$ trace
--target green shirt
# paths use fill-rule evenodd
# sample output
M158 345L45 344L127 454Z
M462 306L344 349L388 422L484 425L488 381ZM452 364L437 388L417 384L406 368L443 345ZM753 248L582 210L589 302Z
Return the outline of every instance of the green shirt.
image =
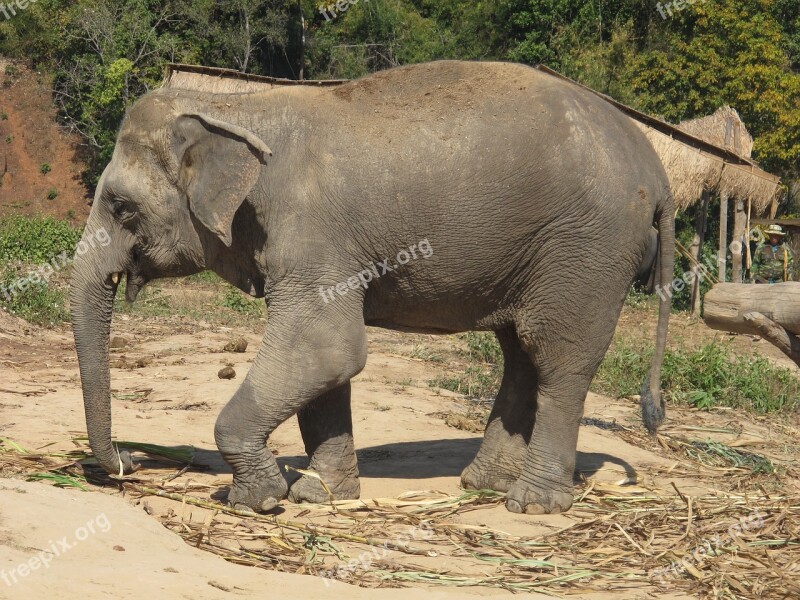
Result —
M759 283L763 282L772 283L792 280L794 272L793 256L792 252L787 245L783 243L773 246L767 243L760 244L756 249L753 259L751 273L753 280Z

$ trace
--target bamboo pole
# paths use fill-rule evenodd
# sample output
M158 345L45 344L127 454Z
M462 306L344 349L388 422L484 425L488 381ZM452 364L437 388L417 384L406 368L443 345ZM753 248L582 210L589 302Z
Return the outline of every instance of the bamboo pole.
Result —
M722 193L720 197L720 219L718 267L718 279L721 283L726 281L727 253L727 230L728 208L728 203L729 199L727 193Z
M695 234L689 250L694 260L694 264L700 264L702 260L702 250L707 219L707 215L710 193L708 190L704 189L702 193L701 201L695 221ZM700 277L697 277L692 280L691 291L691 305L692 311L696 316L700 316Z
M744 201L737 198L734 204L734 218L731 249L732 259L732 283L742 283L744 271L743 266L743 254L746 235L746 215Z

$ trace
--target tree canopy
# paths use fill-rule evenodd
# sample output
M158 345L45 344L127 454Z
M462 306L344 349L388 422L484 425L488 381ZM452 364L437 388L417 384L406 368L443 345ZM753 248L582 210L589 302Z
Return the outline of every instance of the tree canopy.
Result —
M755 139L754 157L769 169L787 178L800 178L800 4L795 0L696 0L665 12L665 4L652 0L277 0L41 0L0 25L0 54L29 61L53 75L55 97L64 121L83 136L94 155L90 178L95 178L110 155L117 128L126 108L139 96L160 83L167 62L186 62L291 78L350 78L398 65L439 59L508 60L529 64L544 63L621 101L674 122L708 114L727 103L738 110Z

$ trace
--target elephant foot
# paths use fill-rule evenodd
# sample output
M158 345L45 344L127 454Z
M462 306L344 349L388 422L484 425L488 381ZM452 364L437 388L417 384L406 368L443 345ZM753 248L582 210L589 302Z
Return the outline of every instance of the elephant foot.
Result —
M235 509L253 512L267 512L276 508L281 499L287 495L288 486L282 476L279 481L270 479L265 481L242 483L236 481L235 477L229 493L228 500L229 505Z
M517 480L520 474L518 470L512 471L500 468L496 465L486 465L475 460L464 469L461 475L461 486L465 489L479 490L480 489L490 489L506 493Z
M519 480L512 485L507 494L506 506L509 511L514 513L537 514L555 514L567 511L572 506L573 498L570 488L542 488Z
M233 480L228 497L228 504L235 509L256 512L266 512L274 509L287 494L288 486L278 467L272 454L262 450L254 457L223 455L233 468L234 472Z
M293 483L289 491L289 501L296 503L306 502L318 504L329 503L332 495L333 500L341 500L358 499L360 495L360 482L358 476L350 474L344 476L335 473L329 474L319 472L321 477L330 491L330 495L326 490L319 479L305 475Z

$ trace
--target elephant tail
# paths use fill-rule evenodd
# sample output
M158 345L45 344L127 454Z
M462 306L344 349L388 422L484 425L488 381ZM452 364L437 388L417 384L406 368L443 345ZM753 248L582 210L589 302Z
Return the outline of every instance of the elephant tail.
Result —
M650 369L642 385L640 400L643 424L650 433L655 433L665 417L665 402L662 397L660 384L661 370L666 348L668 323L671 309L671 292L664 290L673 277L674 249L675 232L673 200L671 194L667 193L666 201L657 209L656 218L661 242L659 246L659 280L659 284L663 291L658 294L660 298L656 342Z

